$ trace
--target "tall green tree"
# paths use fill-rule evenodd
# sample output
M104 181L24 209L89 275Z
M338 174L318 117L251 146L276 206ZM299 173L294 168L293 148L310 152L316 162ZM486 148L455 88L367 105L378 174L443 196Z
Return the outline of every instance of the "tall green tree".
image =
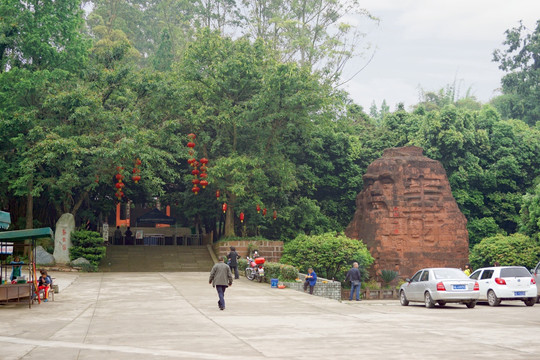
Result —
M500 110L504 117L521 119L533 127L540 119L540 55L540 20L537 20L535 29L528 29L521 21L519 26L505 31L506 37L504 43L505 49L494 50L493 61L498 62L500 69L507 73L501 80L503 95L494 101L495 106Z
M199 35L197 40L188 47L184 58L176 70L184 91L183 96L191 101L184 103L183 115L187 119L190 129L185 131L197 133L197 141L200 145L199 155L209 158L211 162L209 173L211 181L224 194L229 205L226 222L226 235L234 234L234 214L244 210L248 199L260 199L263 206L270 208L283 206L288 192L298 186L295 177L296 170L289 157L296 151L300 139L307 137L313 124L312 120L328 100L328 91L307 68L302 68L294 63L281 63L274 58L268 48L260 40L253 43L246 39L234 40L222 37L218 33L204 30Z

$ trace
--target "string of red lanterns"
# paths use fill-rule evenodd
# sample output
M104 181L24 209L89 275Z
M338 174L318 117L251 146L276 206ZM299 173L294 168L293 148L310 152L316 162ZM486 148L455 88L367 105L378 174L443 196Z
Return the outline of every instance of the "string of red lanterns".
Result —
M140 172L140 168L139 168L142 163L140 159L138 157L135 161L135 165L132 172L133 173L132 180L137 184L141 179Z
M115 188L117 189L115 194L118 200L120 200L124 195L123 191L122 190L125 185L123 182L123 175L120 173L124 168L120 166L117 166L117 175L116 173L115 178L117 181L116 185L115 183Z
M195 141L196 135L192 133L188 134L188 140L187 146L189 149L188 154L189 152L190 157L187 161L190 166L194 168L191 173L194 177L192 181L193 186L191 190L196 196L201 190L200 185L204 190L209 184L207 177L207 165L209 161L208 159L203 157L198 162L195 157L195 151L194 149L196 145ZM219 190L216 194L216 197L219 198Z

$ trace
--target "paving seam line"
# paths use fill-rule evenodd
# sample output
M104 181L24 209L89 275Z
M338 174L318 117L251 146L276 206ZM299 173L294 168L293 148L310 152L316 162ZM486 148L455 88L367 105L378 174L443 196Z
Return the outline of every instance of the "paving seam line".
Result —
M226 332L241 342L245 344L250 348L257 354L263 357L266 357L264 353L261 352L246 341L236 335L229 330L225 327L221 325L217 322L204 313L197 307L192 304L190 300L185 297L179 289L166 277L160 272L159 274L168 282L185 301L194 309L207 319Z

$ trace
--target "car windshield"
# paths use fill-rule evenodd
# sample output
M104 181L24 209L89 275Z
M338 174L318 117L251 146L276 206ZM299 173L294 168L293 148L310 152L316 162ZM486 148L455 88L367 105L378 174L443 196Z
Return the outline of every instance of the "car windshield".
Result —
M468 279L468 278L463 272L458 269L455 269L450 268L446 269L439 269L433 270L433 271L435 278L439 280L444 279Z
M501 271L501 278L514 277L531 277L530 273L524 268L522 267L514 267L512 268L502 268Z

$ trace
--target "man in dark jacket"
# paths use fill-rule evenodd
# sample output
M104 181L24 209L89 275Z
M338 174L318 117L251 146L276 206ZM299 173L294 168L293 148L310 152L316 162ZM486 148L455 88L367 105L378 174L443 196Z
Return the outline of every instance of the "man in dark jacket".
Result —
M114 230L113 241L113 245L121 245L122 243L122 231L120 230L120 226L117 226L115 232Z
M236 251L234 246L230 246L230 253L226 256L229 260L229 265L232 272L234 269L234 277L235 279L239 279L238 267L238 263L237 261L239 257L238 253Z
M228 265L224 263L224 256L219 256L219 262L213 266L210 275L209 279L209 283L213 285L216 289L219 297L218 306L221 310L225 310L225 305L224 294L227 287L232 285L233 280L232 275L231 269Z
M356 301L360 301L360 296L361 278L361 274L359 270L359 264L355 261L352 268L347 272L346 276L345 281L350 281L351 283L351 288L349 300L353 300L353 295L354 293L356 297Z

